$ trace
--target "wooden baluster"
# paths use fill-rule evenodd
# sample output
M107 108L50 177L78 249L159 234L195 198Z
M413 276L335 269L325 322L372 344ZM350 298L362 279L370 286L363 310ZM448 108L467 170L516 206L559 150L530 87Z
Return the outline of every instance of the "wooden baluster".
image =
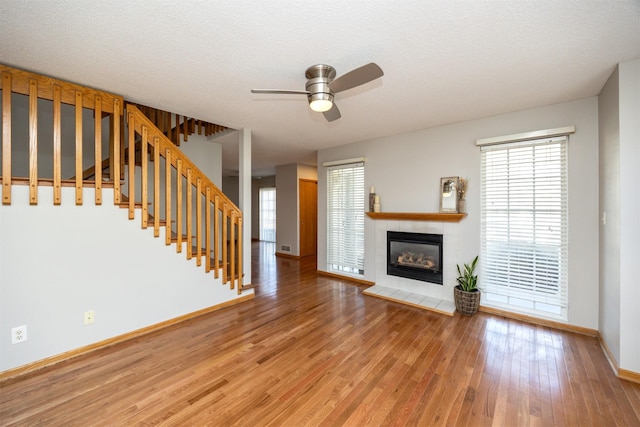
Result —
M184 136L184 140L185 144L188 140L189 130L189 120L186 115L185 117L184 115L184 120L183 127L182 127Z
M155 136L153 142L154 170L154 195L153 199L154 209L154 237L159 237L160 223L160 138L157 136Z
M114 111L110 118L111 131L110 140L110 173L114 188L114 204L118 205L121 201L121 190L120 186L121 176L121 151L122 141L120 137L120 102L117 98L114 102Z
M192 203L193 205L192 196L192 169L188 167L187 172L187 189L186 196L187 200L186 205L186 217L187 239L187 259L190 260L193 255L193 246L192 219L193 211Z
M235 250L235 232L236 212L235 210L231 212L230 223L230 247L229 254L230 266L229 271L230 289L234 289L235 283L235 278L236 274L235 269L236 260L235 259L236 255Z
M53 201L54 205L61 205L61 121L61 87L58 85L54 85L53 88Z
M148 126L143 125L141 129L142 133L140 142L141 160L141 225L143 229L146 229L148 225L148 144Z
M76 205L82 205L83 201L83 163L82 158L83 154L82 139L83 134L82 132L83 122L82 118L83 96L81 91L77 90L75 94L75 174L75 187Z
M177 173L176 198L176 222L177 244L177 251L179 254L182 250L182 160L178 158L176 163Z
M102 201L102 125L102 97L97 94L95 98L94 125L95 153L95 166L94 170L95 186L95 205L101 205Z
M38 85L35 79L30 79L29 104L29 151L30 167L29 169L30 205L37 205L38 187L37 162L37 147L38 143L37 128L37 115Z
M11 120L12 116L11 105L12 83L12 77L10 73L2 71L2 133L3 137L2 156L2 176L3 180L2 201L3 205L11 205L12 172L11 166L12 148L12 135Z
M165 151L165 213L166 229L165 244L170 246L171 242L171 234L172 230L171 225L172 214L171 209L171 203L172 199L171 188L172 156L171 149L167 148Z
M243 231L242 227L243 221L242 216L239 216L237 221L238 223L238 243L237 252L238 260L237 271L238 283L237 288L238 294L241 294L243 286Z
M175 145L179 147L180 145L180 115L176 114L176 118L175 135Z
M223 284L227 282L228 278L227 269L227 262L228 240L227 236L228 222L228 209L226 201L223 205L223 211L222 234L221 242L222 246L222 280Z
M201 267L202 245L202 179L198 178L196 181L196 258L196 265Z
M214 246L213 248L214 256L213 254L214 262L214 277L217 279L219 276L219 262L220 232L220 224L219 220L220 216L220 206L219 195L216 194L214 197L214 217L213 238L213 242Z
M125 180L125 168L127 160L125 144L129 144L126 141L125 129L125 125L127 117L124 111L123 112L119 119L120 125L120 180L123 181Z
M131 221L135 218L135 121L133 113L128 113L128 127L129 131L128 146L128 197L128 216Z
M206 188L205 213L205 265L205 270L208 274L211 270L211 189L208 185Z

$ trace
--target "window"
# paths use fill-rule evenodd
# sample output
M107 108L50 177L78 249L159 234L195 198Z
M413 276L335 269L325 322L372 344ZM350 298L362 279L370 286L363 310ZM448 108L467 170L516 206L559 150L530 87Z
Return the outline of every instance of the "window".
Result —
M567 254L568 250L567 223L567 136L556 137L485 146L481 146L481 279L487 304L532 314L567 319Z
M327 167L327 183L328 195L327 217L328 227L327 238L328 268L334 272L347 273L363 276L364 272L364 166L362 162Z
M271 242L276 242L276 188L262 188L259 190L260 202L260 240Z

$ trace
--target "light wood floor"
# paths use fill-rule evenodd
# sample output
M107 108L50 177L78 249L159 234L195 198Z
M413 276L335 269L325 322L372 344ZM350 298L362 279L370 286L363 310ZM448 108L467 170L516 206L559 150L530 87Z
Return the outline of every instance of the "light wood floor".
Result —
M290 426L315 425L358 426L495 425L640 426L640 385L615 378L595 338L550 329L481 313L471 318L437 314L363 295L363 286L316 275L313 260L275 259L273 244L254 244L254 282L260 285L254 300L188 321L183 324L0 384L0 425L86 426L91 425L193 425Z

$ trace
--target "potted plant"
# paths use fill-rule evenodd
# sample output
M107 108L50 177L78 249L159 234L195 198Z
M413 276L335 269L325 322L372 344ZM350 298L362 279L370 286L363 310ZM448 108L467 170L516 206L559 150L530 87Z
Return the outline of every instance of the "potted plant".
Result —
M474 273L478 260L478 256L476 256L470 264L464 264L462 270L459 264L457 267L458 274L457 281L458 285L454 287L454 298L456 309L459 312L464 315L470 316L477 312L480 301L480 290L477 285L477 277Z

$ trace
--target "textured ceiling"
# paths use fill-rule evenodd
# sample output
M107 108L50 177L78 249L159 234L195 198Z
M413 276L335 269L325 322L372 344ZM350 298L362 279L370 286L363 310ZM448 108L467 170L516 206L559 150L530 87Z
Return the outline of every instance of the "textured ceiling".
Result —
M277 165L292 163L315 164L317 149L597 95L618 62L640 57L640 1L582 0L402 1L372 0L360 1L328 0L319 2L246 0L242 1L131 1L77 0L41 1L3 0L0 4L0 62L120 94L129 100L235 128L251 128L253 137L252 167L255 175L265 175ZM386 74L380 79L335 96L343 118L328 124L321 114L310 111L304 96L250 94L250 88L305 89L305 68L321 62L335 66L338 76L368 62L377 62ZM226 168L233 169L237 163L237 140L233 134L221 137Z

